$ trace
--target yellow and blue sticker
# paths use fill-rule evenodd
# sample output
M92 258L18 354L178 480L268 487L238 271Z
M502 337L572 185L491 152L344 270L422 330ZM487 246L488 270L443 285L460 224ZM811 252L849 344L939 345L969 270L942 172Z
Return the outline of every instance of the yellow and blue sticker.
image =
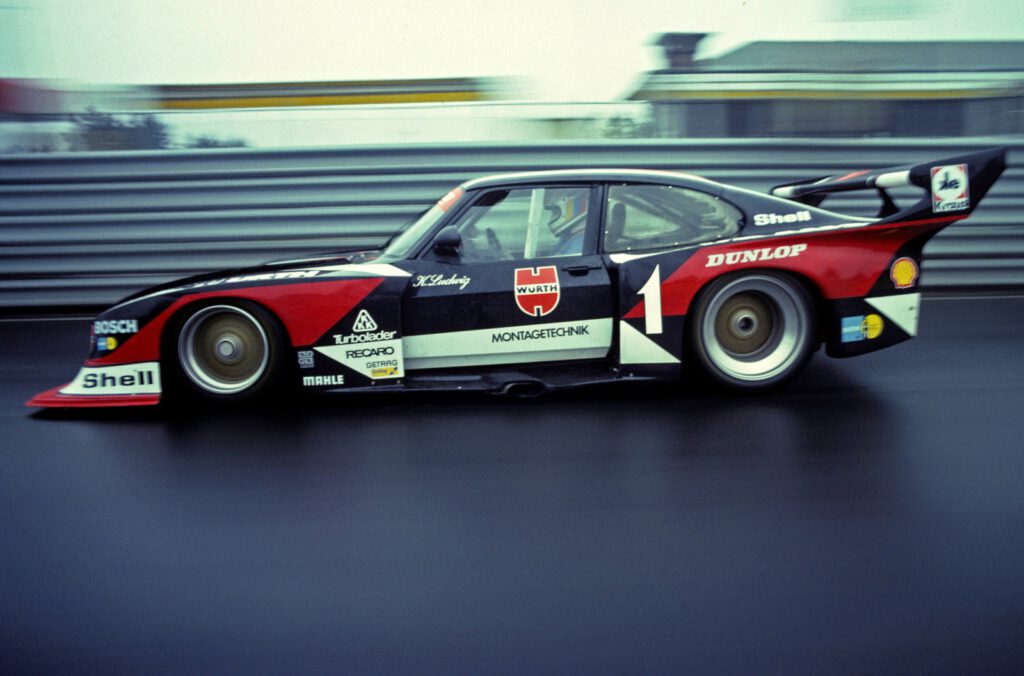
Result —
M846 343L875 339L882 333L884 326L882 318L877 313L859 316L843 317L841 321L841 342Z

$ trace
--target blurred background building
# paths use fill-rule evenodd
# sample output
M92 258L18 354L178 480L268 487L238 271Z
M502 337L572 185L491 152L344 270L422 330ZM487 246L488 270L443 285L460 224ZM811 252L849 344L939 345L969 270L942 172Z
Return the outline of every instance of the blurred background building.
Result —
M658 38L669 67L649 73L629 99L651 103L654 134L660 137L851 137L882 136L914 137L1003 135L1024 133L1024 42L943 41L929 42L822 42L757 41L713 59L698 60L693 57L705 34L667 33Z
M232 147L277 147L605 138L880 137L946 137L1016 135L1024 134L1024 41L942 41L920 42L845 41L754 41L712 58L697 58L706 33L664 33L657 40L667 67L636 75L636 83L617 101L594 103L558 103L523 100L514 81L503 77L121 86L13 79L0 80L0 152L15 152Z

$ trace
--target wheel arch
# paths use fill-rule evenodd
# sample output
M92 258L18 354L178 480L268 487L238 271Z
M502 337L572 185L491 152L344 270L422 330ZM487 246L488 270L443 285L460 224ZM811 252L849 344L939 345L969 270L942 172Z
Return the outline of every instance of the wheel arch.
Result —
M708 280L694 293L687 308L683 330L683 343L684 367L689 371L701 371L702 358L699 354L700 350L697 337L703 313L703 305L710 292L724 290L733 281L762 276L782 279L796 286L806 295L810 312L810 352L818 351L825 339L823 317L828 306L828 302L819 286L805 274L788 269L768 266L759 266L727 271ZM781 382L789 381L793 376L782 377ZM796 369L797 373L804 367L800 366ZM805 356L800 362L806 363Z
M692 356L693 347L691 338L692 324L696 319L694 309L710 287L722 279L762 273L768 273L785 276L801 285L813 301L815 314L815 322L814 331L816 335L816 342L819 347L826 340L825 331L821 320L829 306L829 302L826 298L820 286L805 274L786 269L771 267L755 267L727 271L706 280L693 295L688 306L683 329L683 355Z
M183 373L178 343L182 332L190 318L210 307L227 306L241 310L260 326L266 345L270 350L264 373L258 384L235 395L211 395L216 399L227 401L229 397L245 400L265 397L268 390L286 383L288 366L291 362L285 353L294 347L291 335L281 317L267 304L247 297L231 295L218 295L214 297L193 298L174 308L161 330L158 356L165 392L175 398L189 391L208 399L212 398L209 393L197 392L187 382L188 376ZM262 326L268 322L272 326ZM267 382L272 385L268 389Z
M159 344L159 351L157 357L163 367L166 358L174 356L174 344L177 338L177 334L187 318L196 311L206 307L217 305L230 305L255 306L264 312L275 321L282 334L286 339L290 348L295 346L290 332L278 313L266 303L243 296L219 296L192 298L187 299L172 310L161 328Z

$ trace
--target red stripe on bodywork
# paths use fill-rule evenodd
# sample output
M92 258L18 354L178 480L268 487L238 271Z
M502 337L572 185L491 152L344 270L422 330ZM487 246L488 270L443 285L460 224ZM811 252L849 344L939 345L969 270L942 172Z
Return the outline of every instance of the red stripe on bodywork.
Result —
M678 316L687 314L690 304L701 288L720 275L745 269L773 269L797 273L811 280L826 299L857 297L866 295L880 275L887 270L892 257L903 244L941 224L945 225L967 216L957 215L904 222L879 224L853 229L825 231L728 243L699 249L666 279L662 283L662 316ZM707 267L709 257L714 254L787 246L806 244L808 248L797 257ZM642 300L622 316L627 319L644 318L645 304Z
M193 294L180 298L125 342L116 352L103 357L87 360L85 364L90 366L154 361L159 359L161 337L166 323L175 312L188 303L215 298L243 299L259 303L275 314L284 324L293 345L310 345L334 325L383 282L383 277L322 282L315 282L212 291Z

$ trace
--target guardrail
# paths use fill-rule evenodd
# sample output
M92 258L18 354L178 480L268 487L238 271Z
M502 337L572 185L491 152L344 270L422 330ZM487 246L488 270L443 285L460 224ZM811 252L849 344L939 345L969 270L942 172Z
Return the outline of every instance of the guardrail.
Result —
M922 281L928 290L1024 288L1024 141L973 139L952 141L918 140L771 140L567 142L282 150L222 150L0 156L0 309L92 307L109 304L137 289L197 272L241 266L328 249L377 246L449 188L468 178L497 172L578 167L630 167L680 169L761 192L778 183L835 172L924 161L999 145L1010 147L1009 168L970 220L946 229L926 246ZM877 204L871 195L834 197L828 208L857 215L870 215Z

